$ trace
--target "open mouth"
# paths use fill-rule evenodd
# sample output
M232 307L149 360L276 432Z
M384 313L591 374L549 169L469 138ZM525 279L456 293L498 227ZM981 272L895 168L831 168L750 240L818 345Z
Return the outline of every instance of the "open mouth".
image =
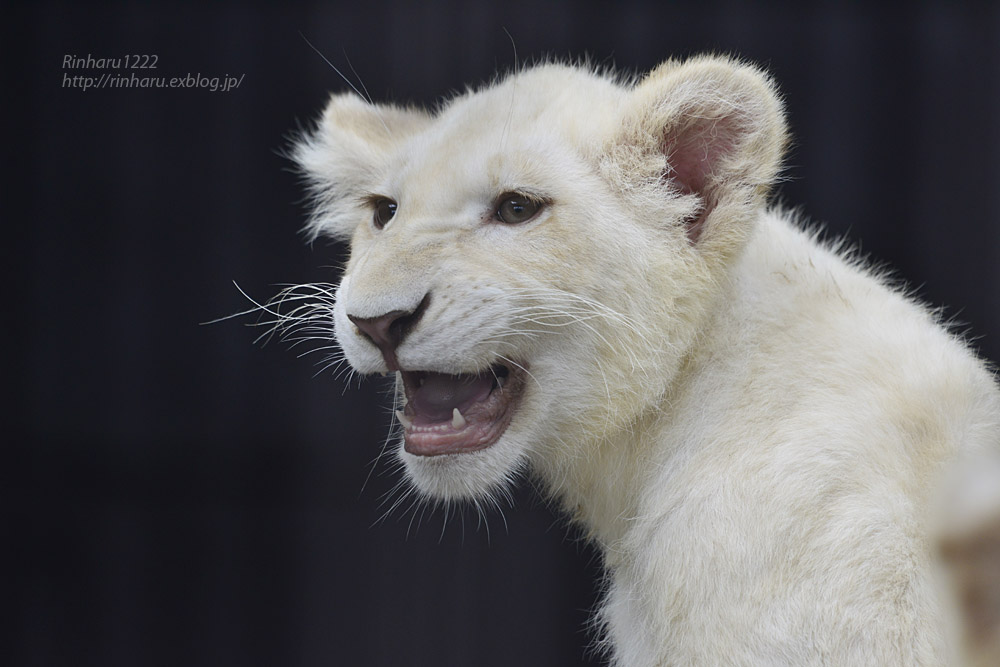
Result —
M395 414L404 428L404 446L406 451L416 456L433 456L471 452L487 448L496 442L505 431L518 405L525 386L525 371L521 368L497 364L482 372L474 374L449 374L427 371L401 371L406 402L403 410Z

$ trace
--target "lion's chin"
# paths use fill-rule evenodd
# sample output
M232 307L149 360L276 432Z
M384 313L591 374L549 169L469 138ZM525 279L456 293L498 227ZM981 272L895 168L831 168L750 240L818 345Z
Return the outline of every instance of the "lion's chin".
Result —
M498 364L478 373L449 374L432 371L400 371L405 399L404 409L395 413L404 429L404 448L407 453L421 457L467 454L489 448L502 437L518 408L525 388L527 371L521 366Z
M492 446L470 452L438 456L413 455L406 451L404 442L399 446L398 454L406 470L406 475L411 485L424 498L435 502L442 501L446 503L467 501L480 502L486 498L503 496L505 490L528 466L528 454L524 440L520 434L514 434L513 426Z

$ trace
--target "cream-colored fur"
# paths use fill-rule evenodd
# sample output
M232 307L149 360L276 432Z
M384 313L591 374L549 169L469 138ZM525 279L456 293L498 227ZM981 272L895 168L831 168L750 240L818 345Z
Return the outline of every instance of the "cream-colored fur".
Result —
M615 665L743 664L918 665L950 662L949 603L936 584L933 524L955 525L946 507L960 507L966 517L1000 508L996 493L942 502L954 463L1000 456L1000 394L991 373L931 313L765 204L787 140L782 105L770 80L756 68L727 58L705 57L663 64L640 80L628 81L559 63L535 67L449 101L434 113L367 103L352 95L334 95L314 133L301 141L295 156L310 178L318 202L310 233L351 240L351 254L333 307L336 338L352 368L363 375L387 370L382 354L348 319L412 311L430 294L427 310L396 351L401 368L455 373L483 371L499 361L524 367L529 375L522 401L500 441L481 451L437 456L399 454L415 487L431 498L460 500L493 494L522 470L534 474L601 548L609 575L602 636ZM509 191L533 193L546 203L535 220L509 226L489 219L497 196ZM372 195L398 201L398 212L382 230L372 224Z

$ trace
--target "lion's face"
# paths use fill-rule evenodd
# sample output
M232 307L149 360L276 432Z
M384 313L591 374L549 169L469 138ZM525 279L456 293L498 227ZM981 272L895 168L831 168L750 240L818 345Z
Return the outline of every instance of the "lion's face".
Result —
M299 147L298 160L314 178L319 206L314 230L351 239L351 255L337 293L334 317L336 338L351 366L361 374L395 372L401 456L415 485L429 495L450 500L490 493L528 463L552 469L552 461L587 456L586 448L625 428L664 393L695 331L706 292L717 278L690 224L723 200L716 191L710 204L698 189L671 181L661 142L623 121L631 99L620 85L577 69L549 66L518 75L493 88L457 99L436 116L389 107L373 107L351 97L334 97L316 134Z

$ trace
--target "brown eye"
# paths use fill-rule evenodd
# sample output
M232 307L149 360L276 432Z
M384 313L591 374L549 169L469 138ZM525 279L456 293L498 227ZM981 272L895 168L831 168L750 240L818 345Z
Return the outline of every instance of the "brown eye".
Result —
M534 200L523 195L509 193L501 197L494 216L500 221L509 224L516 224L526 222L535 216L541 208L541 204Z
M380 199L375 202L375 208L373 218L373 223L377 229L382 229L392 218L395 214L397 207L396 202L388 199Z

